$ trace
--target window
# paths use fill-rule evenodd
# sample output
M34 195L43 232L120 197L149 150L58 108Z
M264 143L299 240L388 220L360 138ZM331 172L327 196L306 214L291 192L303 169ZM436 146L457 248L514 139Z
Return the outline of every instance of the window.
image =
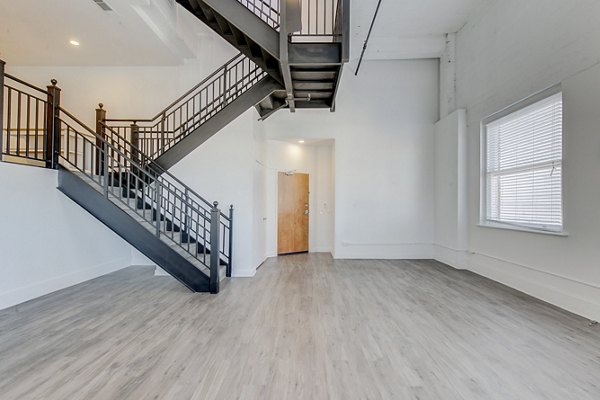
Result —
M482 125L485 139L485 184L485 204L484 223L499 223L546 231L561 232L563 228L562 183L562 94L553 88L553 94L541 94L514 106L484 121Z

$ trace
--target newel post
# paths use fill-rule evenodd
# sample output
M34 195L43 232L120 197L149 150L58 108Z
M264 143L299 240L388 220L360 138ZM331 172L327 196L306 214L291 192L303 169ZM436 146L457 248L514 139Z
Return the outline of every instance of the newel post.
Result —
M210 292L214 294L219 292L220 277L219 276L220 252L220 245L219 241L220 237L220 211L218 207L218 202L215 201L211 210L210 239Z
M4 82L5 62L2 60L0 60L0 161L2 161L2 150L3 142L4 120ZM7 141L9 141L10 135L7 131Z
M233 251L233 232L234 226L233 222L234 212L234 206L230 204L229 215L229 250L228 263L226 271L226 277L230 278L232 275Z
M61 89L57 85L57 79L51 79L51 85L47 86L47 101L46 124L46 141L45 145L46 161L46 168L58 169L58 161L61 149L61 133L60 110L60 101Z
M107 139L104 123L106 119L107 113L105 109L103 109L103 104L99 103L98 107L100 107L96 109L96 127L95 131L98 137L96 139L96 154L95 175L104 175L104 163L106 162L106 158L103 153L102 149L104 149L103 141L99 138Z

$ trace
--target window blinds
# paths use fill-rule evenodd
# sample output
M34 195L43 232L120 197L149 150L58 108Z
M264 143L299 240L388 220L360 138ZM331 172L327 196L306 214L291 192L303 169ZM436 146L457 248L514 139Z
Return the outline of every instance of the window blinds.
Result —
M562 203L562 92L545 99L494 121L486 125L487 169L486 173L487 193L487 205L486 216L487 220L553 231L561 231L563 226Z

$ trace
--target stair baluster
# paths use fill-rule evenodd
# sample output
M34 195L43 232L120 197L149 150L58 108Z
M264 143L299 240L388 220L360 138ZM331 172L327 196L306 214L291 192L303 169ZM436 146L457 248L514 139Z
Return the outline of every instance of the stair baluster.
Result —
M210 242L211 251L210 254L210 289L211 293L219 293L219 285L220 279L219 275L220 253L220 217L221 213L218 207L218 202L215 201L211 210Z
M5 70L5 62L2 60L0 60L0 162L2 161L3 155L2 146L4 138L3 131L4 133L4 92ZM10 142L10 137L7 131L7 142Z

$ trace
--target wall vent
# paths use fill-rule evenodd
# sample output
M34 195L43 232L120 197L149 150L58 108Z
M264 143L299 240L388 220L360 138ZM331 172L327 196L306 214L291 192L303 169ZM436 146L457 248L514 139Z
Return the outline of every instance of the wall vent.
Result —
M93 0L93 2L99 6L102 10L107 11L113 11L113 9L103 0Z

